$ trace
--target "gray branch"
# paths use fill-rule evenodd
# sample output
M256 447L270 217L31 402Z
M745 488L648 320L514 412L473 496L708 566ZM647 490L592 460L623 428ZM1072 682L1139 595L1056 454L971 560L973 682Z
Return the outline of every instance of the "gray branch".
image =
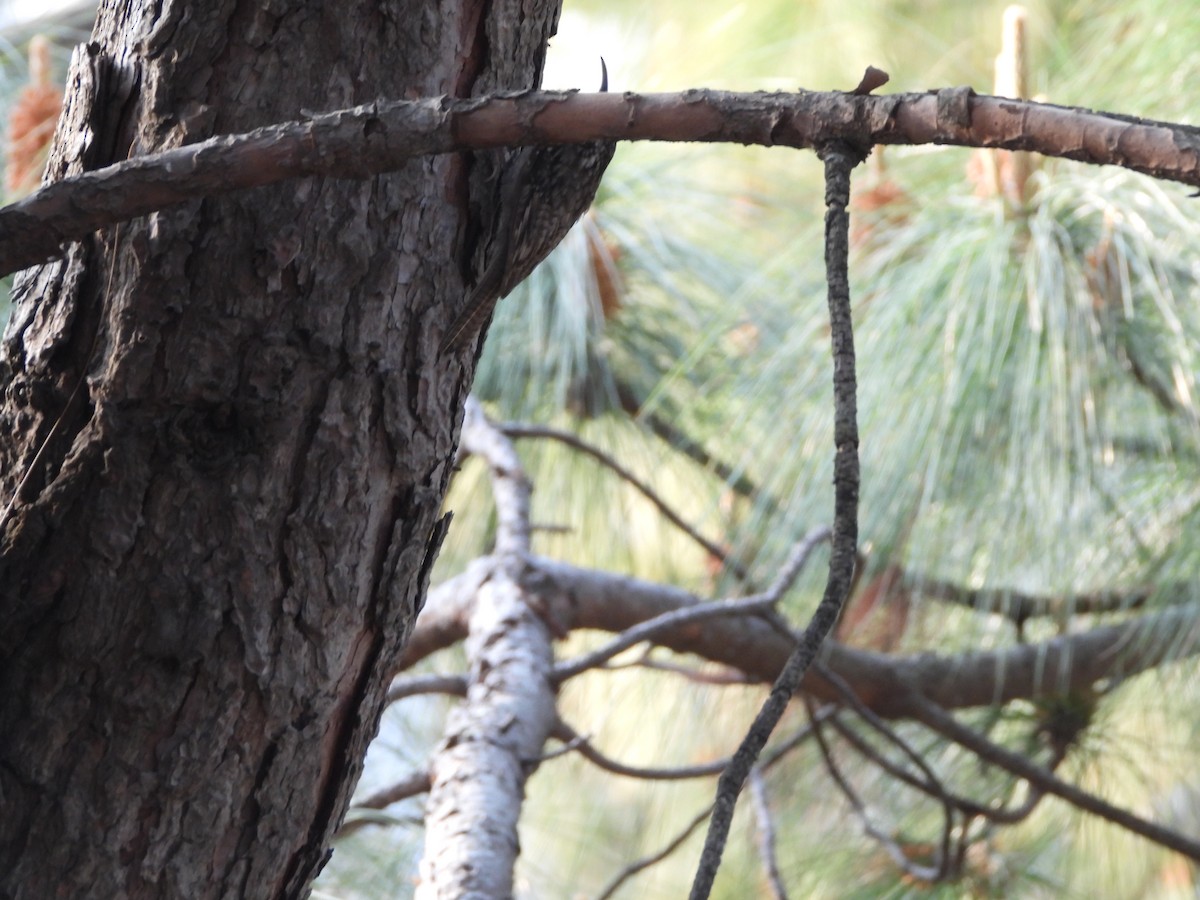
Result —
M512 874L519 847L517 829L526 780L557 720L551 677L553 658L550 634L533 609L520 578L529 550L529 484L512 444L487 420L477 402L469 397L462 432L462 444L489 464L498 515L497 564L474 598L469 617L467 651L470 668L466 701L450 715L445 734L430 765L430 792L426 818L426 840L417 897L422 899L470 896L503 897L512 895Z

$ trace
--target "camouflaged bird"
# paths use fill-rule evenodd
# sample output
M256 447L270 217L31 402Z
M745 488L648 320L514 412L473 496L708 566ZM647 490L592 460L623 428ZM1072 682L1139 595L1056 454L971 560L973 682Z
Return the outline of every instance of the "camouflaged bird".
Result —
M496 231L495 248L480 279L471 290L468 301L441 341L439 353L458 350L481 331L499 301L514 289L556 247L591 204L616 147L616 141L602 140L585 143L528 147L512 152L506 159L499 176L497 192L500 223ZM607 92L607 71L602 59L602 92Z

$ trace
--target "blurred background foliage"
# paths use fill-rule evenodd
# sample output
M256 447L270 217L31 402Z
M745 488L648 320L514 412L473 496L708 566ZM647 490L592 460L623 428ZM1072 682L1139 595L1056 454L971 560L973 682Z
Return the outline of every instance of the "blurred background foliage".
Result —
M1036 161L1019 195L996 190L988 174L1012 161L958 148L895 148L876 154L856 175L852 263L863 465L861 520L867 580L897 565L914 581L888 651L959 653L1049 637L1171 604L1194 603L1200 548L1200 440L1197 410L1199 207L1182 186L1060 161ZM792 542L832 515L832 397L823 272L821 167L813 154L782 149L641 144L621 146L591 212L544 266L498 308L475 385L496 420L550 425L577 433L653 485L681 515L747 567L748 579L735 579L608 470L557 442L522 440L521 451L535 490L536 552L722 595L769 583ZM664 91L703 86L735 90L852 89L868 64L890 73L889 92L967 84L991 94L1004 2L896 1L568 3L548 66L547 85L591 87L603 54L615 90ZM809 743L767 774L784 878L794 896L1194 897L1195 871L1175 857L1052 800L1017 827L980 831L961 881L937 888L905 878L854 821ZM973 716L993 738L1031 751L1064 715L1082 719L1061 774L1108 799L1195 835L1198 831L1196 666L1186 659L1068 708L1020 702ZM1200 19L1188 5L1157 0L1027 3L1028 94L1051 101L1190 124L1200 70ZM630 860L659 849L712 799L712 780L649 783L617 778L567 754L537 771L523 816L518 895L591 897ZM627 657L628 666L576 678L563 688L562 714L609 754L629 764L682 765L730 753L762 696L759 688L705 682L724 674L699 666L690 680ZM421 842L419 798L388 808L389 828L363 828L341 842L317 889L328 896L373 898L408 894ZM369 757L360 797L426 765L450 702L422 697L391 709ZM849 753L843 765L885 830L902 838L915 857L937 835L936 808ZM446 502L456 515L435 581L487 550L495 522L485 471L468 459ZM1058 599L1056 615L1027 623L1022 636L1002 618L921 596L923 578L975 589L1018 590ZM982 770L975 758L916 729L902 729L943 777L984 802L1006 797L1013 785ZM748 802L742 805L716 895L741 898L765 890ZM690 880L701 838L694 834L677 853L632 880L618 897L677 897ZM0 45L0 99L9 110L28 80L27 33ZM1083 616L1072 607L1075 596L1100 591L1151 595L1144 607ZM786 601L796 621L814 606L825 578L819 558ZM71 43L86 39L76 22L47 28L60 82ZM429 671L461 670L458 649L426 662ZM780 735L804 726L803 710L793 710ZM584 634L560 650L572 655L595 641Z
M1151 595L1147 608L1195 601L1197 486L1197 260L1200 214L1186 189L1118 171L1036 159L1020 196L989 187L988 167L1012 163L958 148L896 148L879 153L857 174L852 262L863 466L861 533L868 553L865 580L899 565L915 583L890 651L964 653L1017 641L1012 622L921 596L921 579L1054 598L1056 615L1024 623L1023 639L1036 641L1136 612L1076 615L1076 594ZM499 308L475 387L498 419L544 422L577 432L650 481L686 518L748 565L754 585L769 581L793 540L831 518L832 398L823 276L821 167L812 154L765 148L622 145L590 217L539 273ZM673 90L704 86L743 90L851 89L869 64L890 72L888 90L915 91L962 83L991 94L1005 3L839 2L568 7L548 81L586 87L595 55L606 55L616 89ZM784 878L796 896L1193 896L1189 865L1051 800L1018 827L980 831L960 881L938 888L908 880L860 829L809 745L767 776ZM1094 698L981 711L975 723L1010 746L1028 749L1067 720L1072 747L1061 773L1106 797L1195 833L1195 665L1186 660ZM1026 94L1058 103L1191 123L1200 21L1177 5L1151 2L1028 4ZM644 784L616 779L570 756L546 766L530 784L521 863L526 896L592 896L625 863L661 847L711 799L712 782ZM721 594L743 589L619 480L563 446L523 441L538 522L564 527L536 538L538 552ZM759 700L759 691L702 684L636 666L577 679L564 689L564 714L617 759L651 765L684 764L728 754ZM845 767L889 833L908 837L913 856L937 835L936 808L847 752ZM486 476L470 461L451 492L457 526L441 565L449 573L488 545ZM1010 796L1011 783L985 774L974 757L914 729L903 729L947 780L988 801ZM732 898L766 890L754 851L754 820L745 809L717 890ZM679 853L630 882L619 896L674 897L689 880L700 840L695 834ZM787 602L798 619L817 602L825 573L815 564ZM704 449L706 461L663 440L663 426Z

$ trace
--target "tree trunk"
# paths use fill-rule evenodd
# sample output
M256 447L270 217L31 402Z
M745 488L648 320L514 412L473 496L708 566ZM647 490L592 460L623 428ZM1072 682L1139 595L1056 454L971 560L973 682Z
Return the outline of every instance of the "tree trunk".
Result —
M378 721L385 682L421 602L443 529L438 517L472 365L438 358L436 345L479 267L486 224L473 220L480 175L466 158L420 159L396 174L365 181L311 179L151 215L74 246L66 258L19 279L3 359L0 534L0 897L301 897L321 866ZM384 96L468 95L536 84L558 6L465 0L183 4L109 0L100 12L93 43L77 52L50 172L54 179L132 156Z

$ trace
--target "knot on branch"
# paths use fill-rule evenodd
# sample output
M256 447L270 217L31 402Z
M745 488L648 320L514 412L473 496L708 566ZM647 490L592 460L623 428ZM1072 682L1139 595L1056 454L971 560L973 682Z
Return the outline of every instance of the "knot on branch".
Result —
M872 150L872 146L859 144L845 139L841 138L816 144L815 150L819 159L827 164L840 162L843 169L847 171L864 162Z

